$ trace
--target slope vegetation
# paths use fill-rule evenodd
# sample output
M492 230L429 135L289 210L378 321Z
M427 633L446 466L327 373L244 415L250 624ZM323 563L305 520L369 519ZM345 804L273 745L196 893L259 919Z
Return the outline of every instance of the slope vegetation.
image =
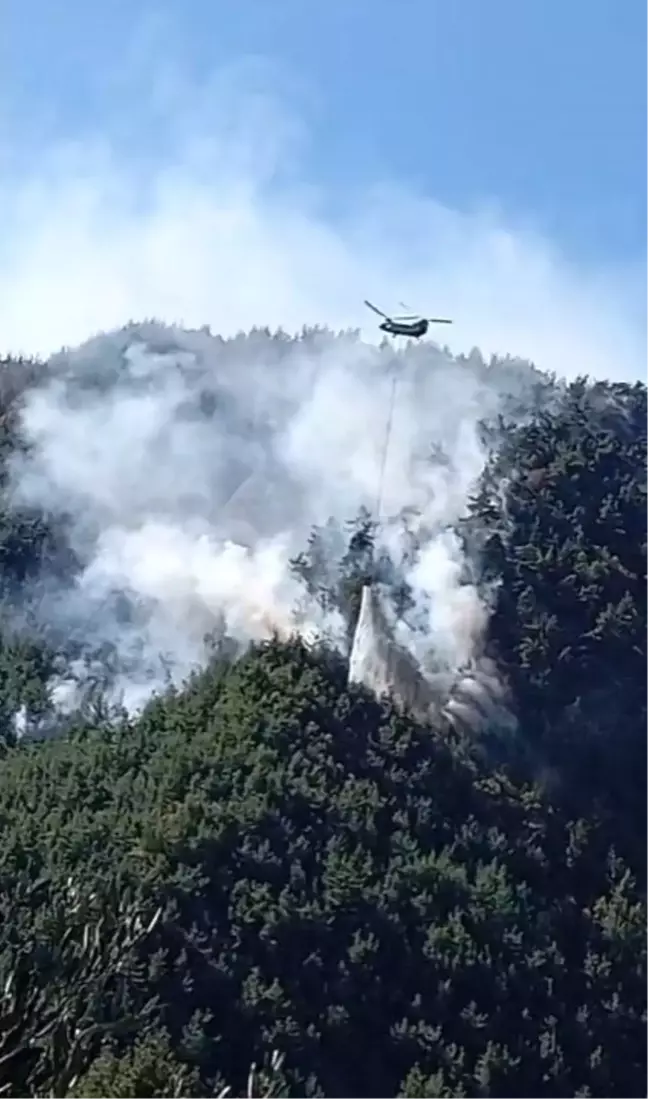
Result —
M135 360L129 331L46 364L5 363L0 394L0 717L3 725L0 770L0 1087L6 1096L154 1096L246 1094L249 1066L257 1062L252 1094L334 1096L642 1096L646 1078L646 388L581 381L563 385L516 361L456 360L420 347L397 360L428 387L427 354L437 406L405 392L401 413L419 434L396 471L418 471L409 506L434 488L434 506L390 555L360 491L346 493L352 511L321 515L340 479L339 469L313 465L294 425L312 424L312 392L336 392L338 354L351 355L352 337L308 332L295 342L260 332L233 342L140 325L153 349ZM230 557L215 557L204 530L220 523L223 492L257 548L295 519L297 533L280 560L282 592L297 593L339 627L332 640L272 636L240 649L235 600L267 595L258 571L235 578ZM380 591L385 618L417 655L428 650L464 708L409 711L398 694L382 699L348 681L348 655L368 582ZM169 530L191 530L181 579L171 568L157 588L139 571L140 590L113 570L108 586L95 585L106 543L161 514ZM142 710L114 710L114 682L142 685L154 639L167 639L168 676ZM244 359L259 386L269 355L284 383L245 417ZM130 415L144 472L130 477L109 436ZM484 708L477 672L495 668L507 710ZM421 600L418 564L428 547L433 600ZM172 558L159 524L147 566ZM152 439L137 433L143 398L151 411ZM287 382L305 358L320 380ZM483 611L481 630L465 633L466 609ZM363 378L367 360L353 350L355 378ZM393 503L409 481L386 482ZM386 350L370 367L394 369ZM202 357L179 361L179 345ZM273 588L263 614L279 605ZM227 629L215 629L222 602ZM96 426L91 448L82 429Z
M150 1044L166 1051L168 1077L161 1094L208 1094L222 1079L243 1088L248 1062L277 1047L285 1054L286 1081L294 1094L357 1095L639 1095L644 1083L645 911L628 872L590 821L568 821L533 791L465 761L443 737L344 687L342 672L296 644L270 644L251 653L223 675L213 667L181 693L154 703L137 723L82 734L15 753L4 760L2 785L4 926L11 929L2 953L3 973L18 967L15 1001L20 1039L32 1036L36 1044L10 1062L12 1094L47 1089L83 1064L104 1029L117 1033L77 1085L78 1094L159 1094L162 1080L144 1079L133 1092L126 1083ZM145 931L159 905L162 911L149 934ZM44 1014L56 1024L42 1035Z

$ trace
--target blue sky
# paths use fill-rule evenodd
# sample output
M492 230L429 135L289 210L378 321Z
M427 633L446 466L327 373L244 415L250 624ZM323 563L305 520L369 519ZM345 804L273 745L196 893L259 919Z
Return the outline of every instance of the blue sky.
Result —
M365 297L455 317L450 346L520 354L558 372L644 375L648 281L648 90L648 4L633 0L402 0L166 0L166 5L123 0L94 4L79 0L5 0L0 48L0 333L12 349L46 350L145 315L233 330L259 323L298 328L304 323L373 325L361 303ZM98 154L97 137L110 144L110 157ZM277 168L275 180L264 177L264 165Z
M106 75L127 49L139 16L164 11L174 23L174 45L196 75L245 54L265 54L281 63L288 75L302 82L315 133L309 156L313 174L336 183L384 173L411 180L458 207L486 200L497 201L511 218L529 219L577 255L618 258L646 252L645 142L646 134L646 4L641 0L401 0L392 3L376 0L183 0L154 8L129 0L90 4L85 0L9 0L4 4L2 66L11 127L25 131L55 109L61 129L97 125L111 102Z

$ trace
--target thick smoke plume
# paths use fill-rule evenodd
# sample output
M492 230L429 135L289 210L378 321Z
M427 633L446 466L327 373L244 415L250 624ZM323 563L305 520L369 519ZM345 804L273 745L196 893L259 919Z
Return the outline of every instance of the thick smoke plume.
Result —
M411 590L415 604L405 621L384 622L418 669L449 698L461 670L476 666L489 608L454 530L486 459L478 424L502 408L501 377L522 378L529 368L505 371L487 368L479 356L457 361L430 343L403 351L363 344L355 333L305 332L299 340L261 330L226 342L204 330L186 331L146 322L92 340L77 350L61 352L50 361L46 383L26 394L21 426L29 451L12 462L13 500L64 517L79 568L72 582L39 581L38 612L48 628L95 662L102 652L114 671L113 684L131 710L169 681L177 683L205 660L212 637L226 634L242 642L300 629L308 638L326 634L343 646L346 626L337 611L325 612L306 597L289 561L304 548L312 524L343 523L364 508L375 515L380 490L379 543ZM398 384L388 450L385 456L386 427L394 378ZM57 684L58 697L71 697L68 682ZM359 629L365 629L368 606L365 599Z

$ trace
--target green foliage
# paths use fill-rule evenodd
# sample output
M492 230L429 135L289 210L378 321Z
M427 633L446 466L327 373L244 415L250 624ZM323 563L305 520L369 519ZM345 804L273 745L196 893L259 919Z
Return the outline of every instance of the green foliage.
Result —
M332 518L322 527L314 526L309 536L306 549L291 560L292 573L303 582L308 597L320 606L325 613L338 613L345 625L347 641L351 642L359 614L363 586L369 582L380 584L391 602L396 618L403 618L412 607L414 602L410 588L403 576L404 561L395 564L384 549L377 545L377 523L366 509L361 508L357 516L343 527Z
M499 581L497 602L489 624L490 642L512 685L524 735L549 780L567 796L575 812L606 811L615 821L616 842L634 850L634 868L645 873L646 679L646 388L641 385L589 385L581 381L572 384L554 406L521 426L508 428L474 503L472 520L482 541L484 568ZM506 493L495 491L505 474L509 478Z
M496 448L463 531L497 593L487 644L508 676L532 772L469 755L439 727L422 726L394 707L347 688L344 662L324 649L312 651L299 643L257 645L236 662L216 645L211 667L151 702L137 721L87 709L64 738L16 745L14 714L37 721L47 713L49 683L57 664L50 640L14 626L15 591L36 588L43 573L71 568L60 523L0 507L0 549L6 626L0 636L0 719L3 742L0 783L0 1095L162 1095L641 1096L646 1090L645 740L646 716L646 387L556 384L535 374L525 389L514 361L487 365L473 353L473 369L509 377L513 424L488 427ZM399 568L378 555L372 516L362 512L351 525L318 527L293 566L309 597L341 617L351 636L363 582L378 579L393 592L395 614L408 614L410 595ZM23 383L11 362L0 373L0 475L20 447L15 414ZM271 343L279 360L288 338L278 333Z
M161 1029L135 1039L133 1045L120 1052L110 1045L104 1047L83 1076L77 1082L70 1094L81 1099L101 1099L108 1096L118 1099L128 1099L132 1097L189 1097L202 1095L197 1072L180 1061L172 1049L168 1035Z
M185 691L154 702L138 722L11 752L5 759L0 811L4 824L2 881L13 936L4 965L42 941L63 943L49 970L30 970L35 989L56 977L48 1010L59 1015L62 1003L80 1031L100 1035L123 1019L131 1021L141 1045L121 1030L86 1077L93 1095L111 1079L115 1094L171 1094L170 1087L207 1094L227 1083L241 1093L249 1064L275 1048L284 1053L289 1094L411 1095L412 1080L425 1079L426 1094L565 1095L586 1085L594 1095L637 1095L644 1079L645 908L621 860L605 857L597 825L563 819L536 791L456 758L443 736L351 691L302 646L273 643L254 650L228 670L197 675ZM105 935L89 963L67 949L59 921L73 879L82 904L107 903L106 881L116 883ZM36 1065L11 1078L12 1094L35 1093L35 1087L60 1088L58 1052L50 1045ZM36 870L47 878L42 897L15 904ZM119 913L117 896L136 898L140 919ZM162 1050L169 1077L162 1093L153 1050ZM142 927L143 940L131 943L129 927ZM91 923L81 907L78 926Z
M52 889L46 873L32 881L26 873L11 876L12 884L8 891L6 878L0 901L3 928L8 932L0 959L0 979L3 989L0 1005L0 1075L4 1094L38 1093L44 1085L50 1095L67 1095L101 1036L135 1030L153 1006L151 999L137 1014L131 1014L124 992L128 980L136 978L138 972L137 949L152 932L162 914L160 909L144 922L128 891L107 892L100 882L94 892L78 887L71 873L59 889Z

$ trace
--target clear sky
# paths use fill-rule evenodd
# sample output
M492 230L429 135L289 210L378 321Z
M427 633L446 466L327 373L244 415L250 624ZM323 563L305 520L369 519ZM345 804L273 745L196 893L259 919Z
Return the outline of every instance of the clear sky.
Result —
M14 208L19 186L34 185L35 163L65 137L88 141L109 131L119 153L123 184L124 158L156 160L176 133L180 101L188 109L188 88L211 86L211 96L220 99L213 131L201 100L202 138L227 128L224 119L248 78L269 86L292 120L298 119L300 140L274 153L286 185L318 188L318 231L329 231L347 206L386 183L411 197L408 213L394 207L394 224L411 224L414 196L434 202L456 221L420 234L434 253L434 241L460 231L463 253L471 250L469 221L474 218L474 240L495 222L504 226L516 247L532 238L530 268L558 264L552 300L561 298L560 279L577 270L579 299L609 289L621 302L629 295L634 313L616 326L643 323L646 243L646 0L338 0L171 0L155 7L135 0L5 0L0 48L0 125L5 181L11 180ZM370 229L356 219L333 243L349 252L353 238L359 253ZM338 316L338 296L320 294L322 304ZM467 305L451 294L432 308ZM410 241L411 271L423 262ZM14 235L14 253L24 249L24 240ZM502 341L488 330L486 344ZM410 289L428 289L422 277ZM240 121L228 121L230 138ZM386 288L385 279L376 279L375 290ZM230 83L217 84L224 71ZM379 231L372 222L373 244Z

